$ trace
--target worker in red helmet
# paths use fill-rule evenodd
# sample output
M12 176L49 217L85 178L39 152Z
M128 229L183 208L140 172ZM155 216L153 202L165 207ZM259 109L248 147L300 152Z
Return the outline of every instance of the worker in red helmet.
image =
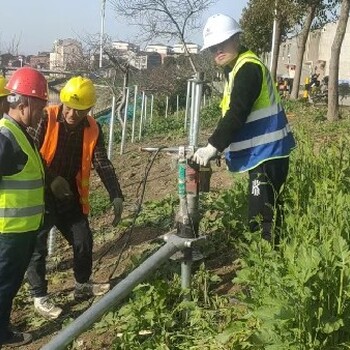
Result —
M48 95L47 82L44 76L38 71L32 68L24 67L15 71L7 83L6 88L9 93L7 97L9 104L9 110L0 121L0 345L19 346L29 343L33 337L28 333L17 332L9 329L9 322L13 299L16 295L21 285L35 247L38 229L42 226L45 211L44 198L44 170L39 151L36 147L31 137L26 131L28 127L36 127L43 114L43 110L47 103Z

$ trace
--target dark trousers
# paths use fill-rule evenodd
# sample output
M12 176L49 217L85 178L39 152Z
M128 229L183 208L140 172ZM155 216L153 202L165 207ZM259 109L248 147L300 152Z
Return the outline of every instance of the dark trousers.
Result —
M55 225L64 237L73 248L73 269L76 282L80 283L84 283L88 281L92 272L92 253L93 245L92 234L87 217L81 210L79 205L75 205L74 207L70 206L67 210L59 212L50 211L45 218L44 228L38 234L36 247L29 265L27 272L27 276L31 289L31 294L35 297L41 297L47 295L48 283L46 279L46 272L47 242L48 234L51 228Z
M36 242L36 232L26 232L22 233L16 233L0 234L0 344L9 337L9 324L12 305L13 300L17 293L23 281L24 275L30 261Z
M288 174L289 164L289 157L286 158L274 159L265 162L253 169L249 171L249 190L248 211L248 215L250 230L253 232L260 230L262 231L262 236L264 239L271 240L273 235L278 240L278 232L281 224L282 216L282 208L283 202L281 196L281 187L285 182ZM277 230L272 230L274 226Z

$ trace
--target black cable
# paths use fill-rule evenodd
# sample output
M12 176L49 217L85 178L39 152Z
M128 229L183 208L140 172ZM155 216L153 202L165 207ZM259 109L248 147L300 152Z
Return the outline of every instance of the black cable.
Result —
M164 146L158 148L149 159L147 164L145 168L145 172L144 176L140 182L136 192L137 197L141 187L141 192L139 200L136 201L137 206L131 225L124 230L113 245L110 245L108 249L100 256L96 265L94 269L98 267L103 257L105 257L114 246L127 234L126 241L122 247L118 258L115 266L113 270L108 277L109 281L113 276L120 263L122 255L129 243L135 226L136 220L139 215L141 211L145 193L146 186L149 174L152 167L157 156L164 147Z

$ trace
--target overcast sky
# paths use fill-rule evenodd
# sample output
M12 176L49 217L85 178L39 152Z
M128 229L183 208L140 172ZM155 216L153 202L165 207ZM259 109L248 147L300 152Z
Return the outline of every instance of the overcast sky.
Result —
M8 48L8 44L14 39L19 40L19 53L27 55L30 54L37 54L38 51L51 51L55 39L75 38L77 39L86 37L89 34L98 34L100 30L100 14L101 0L21 0L17 1L5 0L1 0L0 41L0 53L4 52ZM105 33L109 35L113 40L122 40L140 44L137 42L136 29L127 25L126 21L121 18L116 16L107 1L106 12ZM219 12L227 14L239 20L243 8L246 6L247 0L218 0L203 16L203 22L211 15ZM202 46L202 41L201 32L191 34L191 41L195 42ZM165 40L157 40L160 42L165 42Z

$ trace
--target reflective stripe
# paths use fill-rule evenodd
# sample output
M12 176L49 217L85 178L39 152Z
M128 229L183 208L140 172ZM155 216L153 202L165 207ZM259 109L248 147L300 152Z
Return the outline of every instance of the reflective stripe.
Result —
M275 115L277 116L278 114L282 109L283 108L279 105L274 104L274 105L261 109L251 112L247 119L247 123L262 119Z
M41 188L43 185L43 181L42 179L34 180L17 180L19 181L13 180L8 180L4 179L0 181L0 189L6 190L19 189L34 189Z
M39 205L37 206L30 207L24 208L0 208L0 217L16 217L23 218L21 217L31 216L39 214L42 214L44 210L44 205Z
M289 124L285 124L287 125L282 129L269 133L254 137L248 140L232 143L227 149L227 150L232 151L239 151L244 149L248 149L254 147L283 139L285 137L291 132Z

